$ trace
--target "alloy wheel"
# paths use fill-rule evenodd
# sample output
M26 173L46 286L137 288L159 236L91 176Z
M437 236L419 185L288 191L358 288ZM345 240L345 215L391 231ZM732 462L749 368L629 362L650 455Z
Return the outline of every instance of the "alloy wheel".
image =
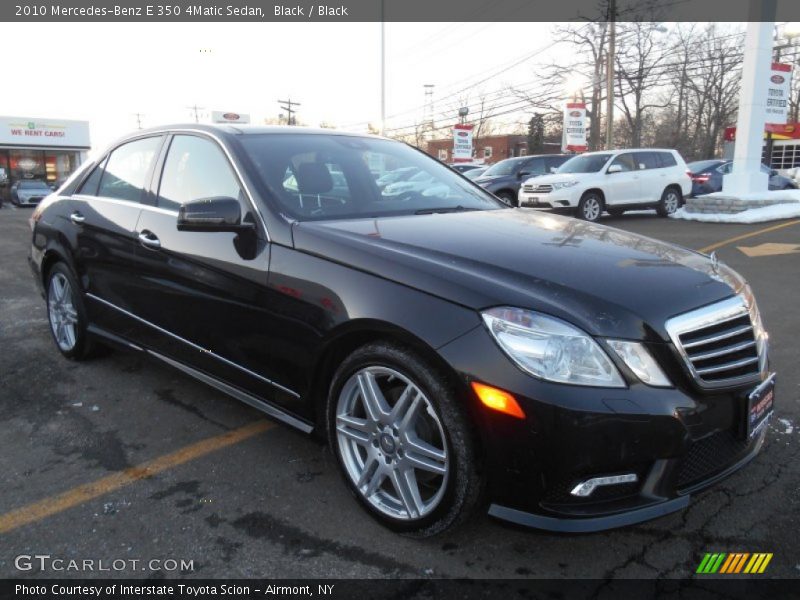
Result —
M664 199L664 209L667 214L672 214L677 210L679 206L679 202L678 195L673 191L669 191Z
M587 197L583 203L583 215L586 220L590 221L594 221L598 219L600 215L601 209L600 203L598 199L594 197Z
M399 520L417 520L430 514L440 502L446 489L450 468L446 439L441 421L430 401L418 386L401 373L384 366L368 366L360 369L346 381L339 395L336 408L336 432L339 452L348 475L360 494L381 513Z
M73 350L77 342L76 329L78 321L78 313L73 303L71 286L64 273L56 272L50 279L48 291L48 315L52 331L59 347L64 353Z

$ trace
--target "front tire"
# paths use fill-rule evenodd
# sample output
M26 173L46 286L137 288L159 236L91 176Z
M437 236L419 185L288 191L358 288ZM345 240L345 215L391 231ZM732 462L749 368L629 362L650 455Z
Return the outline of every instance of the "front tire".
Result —
M514 207L518 206L517 198L509 191L503 191L496 193L497 197L510 206Z
M51 333L58 349L65 357L74 360L83 360L90 356L94 348L93 344L87 334L88 320L79 285L71 270L64 263L58 262L48 271L46 289L47 313Z
M392 530L416 537L427 537L441 532L466 519L481 500L482 480L479 474L475 445L468 420L452 386L444 376L414 352L401 345L387 342L375 342L358 349L345 360L334 375L328 398L327 417L330 443L348 487L371 516Z
M682 193L674 187L669 187L664 190L660 201L656 208L657 214L662 217L666 217L676 212L682 203Z
M597 192L587 192L582 197L577 208L577 217L590 222L597 222L602 214L604 206L603 198Z

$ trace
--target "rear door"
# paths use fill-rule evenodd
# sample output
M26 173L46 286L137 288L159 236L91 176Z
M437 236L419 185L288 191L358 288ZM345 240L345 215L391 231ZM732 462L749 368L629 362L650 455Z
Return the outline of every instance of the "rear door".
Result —
M264 399L275 401L291 411L296 409L297 395L274 384L281 379L269 357L274 351L273 317L266 293L270 252L267 234L228 156L215 140L201 135L177 134L170 139L168 149L159 166L160 182L154 189L154 206L144 207L136 229L143 242L137 248L141 284L149 290L137 308L137 314L151 325L149 338L142 343L163 355L208 374ZM221 196L239 199L243 220L259 224L254 235L227 232L199 232L177 231L177 219L179 207L189 201Z
M120 145L90 173L70 200L69 215L74 261L87 295L87 307L90 322L105 331L129 338L136 337L135 330L139 324L128 315L139 292L136 279L138 241L135 230L146 188L152 176L154 165L164 139L161 134L137 139Z
M662 167L657 153L653 151L634 152L634 157L640 179L641 202L656 202L660 200L663 191L670 182L668 180L668 169Z
M629 204L639 202L641 197L641 181L633 152L626 152L618 155L611 163L609 168L617 164L622 170L611 174L607 169L606 178L607 183L604 187L607 205Z

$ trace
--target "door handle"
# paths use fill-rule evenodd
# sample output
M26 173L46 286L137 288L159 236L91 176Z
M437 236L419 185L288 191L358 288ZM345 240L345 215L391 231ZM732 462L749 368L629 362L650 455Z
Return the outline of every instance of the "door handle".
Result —
M149 248L156 249L161 247L161 243L157 236L148 230L144 230L138 233L138 239L142 245Z
M72 213L71 212L70 219L71 221L76 224L81 224L85 222L85 218L80 212L76 211Z

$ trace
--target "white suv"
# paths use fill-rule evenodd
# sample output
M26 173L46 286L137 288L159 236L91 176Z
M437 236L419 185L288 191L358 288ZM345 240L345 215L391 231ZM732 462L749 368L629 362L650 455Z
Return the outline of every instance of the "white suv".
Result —
M555 173L526 180L521 186L518 196L519 207L559 208L575 208L578 217L590 221L598 220L604 209L614 216L620 215L626 210L645 208L655 208L662 217L674 212L681 206L684 197L690 194L692 186L685 162L677 151L665 149L631 149L591 152L575 156L559 167Z

